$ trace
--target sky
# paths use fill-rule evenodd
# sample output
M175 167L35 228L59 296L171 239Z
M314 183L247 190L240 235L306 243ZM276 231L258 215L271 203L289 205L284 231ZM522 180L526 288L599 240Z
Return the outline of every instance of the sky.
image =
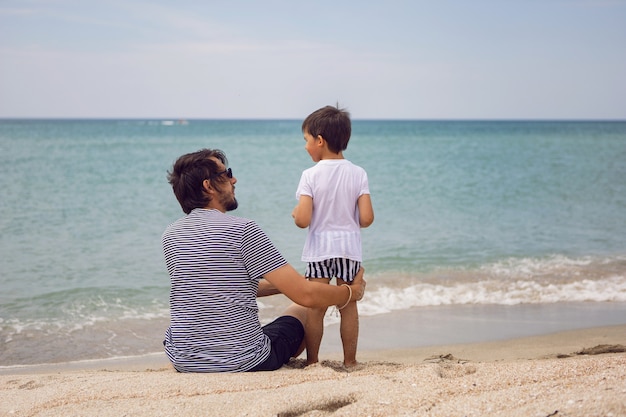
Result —
M329 104L347 108L356 119L626 119L626 0L458 0L315 1L277 0L251 1L19 0L0 0L0 118L158 118L203 119L240 118L267 119L302 119L316 109Z

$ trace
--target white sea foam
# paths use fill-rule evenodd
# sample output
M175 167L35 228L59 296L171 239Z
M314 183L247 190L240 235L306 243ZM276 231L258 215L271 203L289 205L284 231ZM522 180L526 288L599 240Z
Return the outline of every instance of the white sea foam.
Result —
M548 303L582 301L609 302L626 302L626 278L617 276L596 281L586 279L564 284L545 284L534 281L517 280L512 282L492 281L482 281L471 283L458 283L451 285L439 285L426 283L413 285L402 289L386 287L370 290L359 305L360 314L367 315L383 314L392 311L426 306L476 304L491 304L512 305L526 303Z
M587 301L594 302L626 302L626 259L623 255L611 258L599 258L587 257L578 259L561 256L555 256L542 259L523 258L519 259L509 259L482 266L474 270L461 269L457 270L440 270L418 275L401 275L386 274L369 278L367 296L360 302L359 309L362 315L372 315L417 307L445 305L488 304L513 305L527 303L549 303Z

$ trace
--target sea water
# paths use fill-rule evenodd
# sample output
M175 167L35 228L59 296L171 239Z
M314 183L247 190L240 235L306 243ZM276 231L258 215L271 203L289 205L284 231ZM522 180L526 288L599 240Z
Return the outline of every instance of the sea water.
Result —
M159 239L166 226L183 215L165 176L178 156L206 147L224 149L237 182L235 186L239 207L233 214L257 220L283 254L299 271L305 268L299 257L306 233L294 225L291 217L300 172L313 164L305 149L298 120L0 120L0 365L41 363L149 353L161 350L162 335L168 323L168 280ZM626 303L626 122L574 121L386 121L354 120L351 141L343 156L367 170L376 218L373 225L362 233L368 292L359 305L361 316L380 316L395 311L441 306L551 304L578 302L599 305ZM262 322L268 322L288 303L282 296L259 299Z

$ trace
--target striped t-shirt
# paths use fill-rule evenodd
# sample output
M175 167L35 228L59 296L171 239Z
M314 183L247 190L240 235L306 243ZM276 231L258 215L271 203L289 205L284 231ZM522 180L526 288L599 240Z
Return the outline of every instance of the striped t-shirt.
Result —
M171 279L170 302L171 323L165 334L165 351L175 368L182 372L236 372L249 370L261 363L269 356L270 342L261 329L256 298L259 279L265 274L288 263L254 221L226 214L217 210L195 209L191 213L172 224L164 232L162 240L166 264Z

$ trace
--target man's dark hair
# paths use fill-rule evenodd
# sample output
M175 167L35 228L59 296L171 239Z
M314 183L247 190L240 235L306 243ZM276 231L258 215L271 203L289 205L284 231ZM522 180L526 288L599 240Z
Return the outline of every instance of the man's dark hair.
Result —
M205 208L211 200L211 198L204 188L203 184L204 180L210 180L213 187L220 191L218 183L226 181L225 176L216 176L219 172L220 167L212 158L218 159L227 167L227 159L224 153L220 150L203 149L196 152L186 154L178 158L174 164L172 170L168 172L167 178L173 189L173 191L184 212L188 215L194 208Z

